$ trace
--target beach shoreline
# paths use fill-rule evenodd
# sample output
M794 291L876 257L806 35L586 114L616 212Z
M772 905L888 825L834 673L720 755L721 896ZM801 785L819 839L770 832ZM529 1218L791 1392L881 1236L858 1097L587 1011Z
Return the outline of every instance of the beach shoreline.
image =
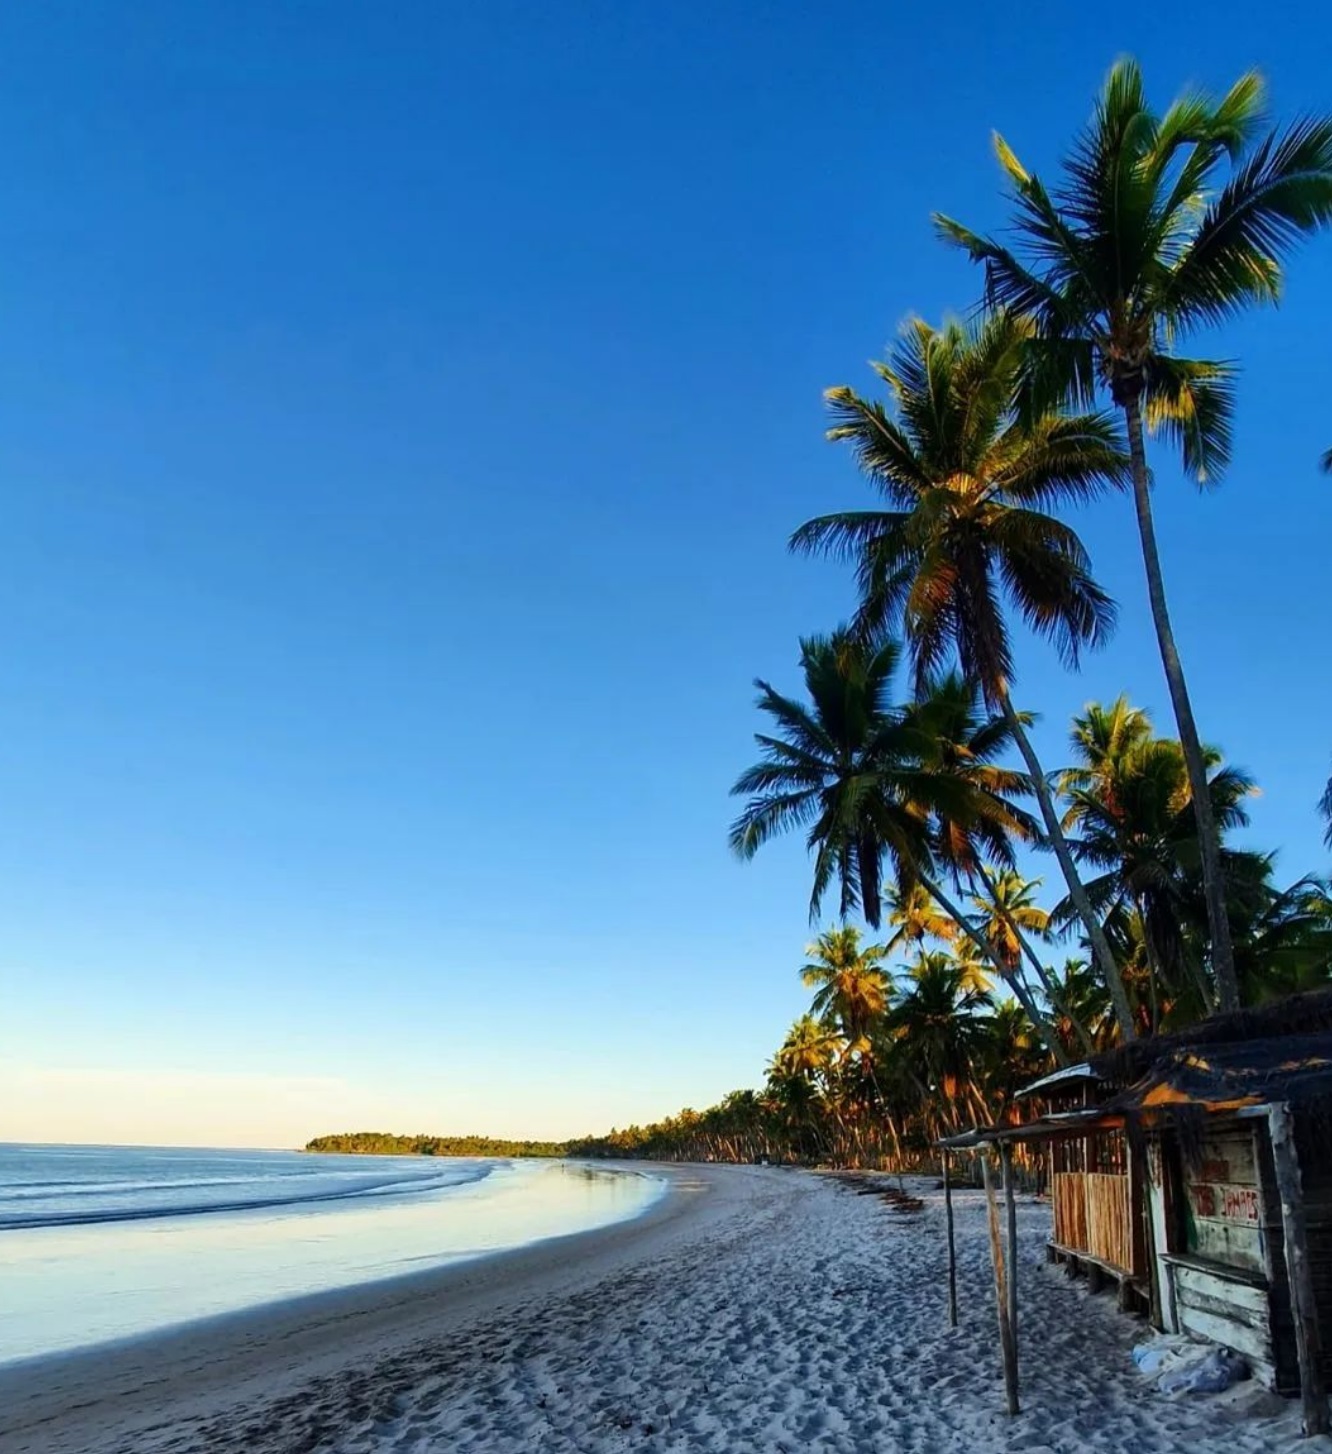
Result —
M857 1454L887 1450L1141 1451L1148 1454L1250 1454L1298 1445L1298 1409L1249 1383L1209 1399L1169 1400L1133 1369L1129 1351L1151 1331L1044 1264L1049 1207L1026 1197L1019 1203L1023 1414L1004 1417L982 1195L964 1188L956 1193L961 1321L946 1327L941 1195L932 1179L906 1179L921 1205L908 1211L816 1173L760 1167L687 1165L649 1168L669 1179L669 1192L639 1218L476 1262L216 1320L124 1344L0 1371L0 1448L7 1454L404 1454L444 1448L455 1454L621 1454L792 1453L807 1448Z
M10 1454L138 1447L117 1442L212 1416L229 1405L282 1397L307 1381L429 1337L444 1338L472 1319L501 1314L514 1299L556 1295L571 1281L611 1274L622 1260L651 1249L654 1238L697 1209L701 1184L694 1168L607 1164L605 1169L661 1177L666 1192L634 1218L352 1286L319 1291L84 1348L56 1352L0 1365L0 1449Z

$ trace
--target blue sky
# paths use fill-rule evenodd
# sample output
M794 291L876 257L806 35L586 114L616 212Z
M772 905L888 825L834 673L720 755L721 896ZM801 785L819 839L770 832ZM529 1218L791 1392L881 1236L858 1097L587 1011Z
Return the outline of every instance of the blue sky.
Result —
M751 757L753 675L796 688L796 639L850 609L844 574L785 555L785 535L807 515L867 498L849 460L822 440L821 389L868 376L904 316L966 309L979 279L930 237L932 208L989 227L1004 215L988 131L998 125L1029 166L1051 167L1117 52L1136 52L1158 97L1260 66L1279 116L1326 104L1326 20L1310 4L1254 27L1251 6L1078 8L1061 4L935 6L749 7L145 4L14 7L0 17L3 227L0 603L0 1137L284 1143L349 1126L561 1135L656 1116L760 1079L764 1061L803 1002L795 974L807 934L807 863L794 842L738 866L725 849L729 782ZM1159 458L1159 527L1180 640L1204 734L1259 777L1252 841L1280 849L1287 877L1327 865L1313 813L1332 749L1325 596L1332 488L1314 466L1332 436L1326 393L1332 238L1296 258L1285 307L1230 328L1211 347L1244 363L1235 467L1206 499ZM1017 687L1054 762L1071 711L1124 689L1168 720L1127 501L1082 516L1099 575L1123 603L1118 639L1073 679L1039 645L1023 650Z

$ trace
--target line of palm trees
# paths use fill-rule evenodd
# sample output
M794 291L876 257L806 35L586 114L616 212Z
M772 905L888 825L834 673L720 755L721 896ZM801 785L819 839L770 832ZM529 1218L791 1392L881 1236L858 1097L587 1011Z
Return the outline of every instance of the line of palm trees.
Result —
M1037 901L1042 884L1016 870L1013 847L1037 839L1041 825L1020 806L1031 790L1025 776L994 762L1011 741L1008 725L954 674L938 680L924 699L891 700L896 648L818 637L804 644L807 703L764 689L762 704L774 723L759 774L761 797L772 793L774 772L793 816L819 796L819 821L860 823L906 853L921 832L933 852L933 873L890 877L874 906L874 943L855 924L839 923L819 933L798 973L812 1000L771 1058L763 1089L732 1092L716 1105L578 1143L576 1154L722 1160L794 1160L901 1167L927 1162L937 1137L1011 1113L1017 1090L1045 1071L1110 1047L1122 1036L1113 996L1088 955L1060 942L1080 926L1068 893L1048 911ZM1051 793L1085 889L1111 948L1134 1034L1195 1021L1217 1006L1198 830L1181 744L1156 734L1148 714L1122 699L1086 707L1069 725L1069 765L1051 778ZM1282 887L1271 856L1233 846L1225 837L1244 824L1253 782L1209 749L1205 755L1214 819L1221 833L1227 916L1243 1000L1255 1002L1327 983L1332 974L1332 895L1326 882L1310 875ZM846 874L833 861L827 886L861 893L855 832L842 838ZM813 851L833 853L820 829ZM805 779L837 785L828 797Z
M1332 117L1306 117L1280 129L1265 120L1261 80L1247 73L1220 97L1193 90L1156 111L1134 61L1115 64L1052 186L994 139L1013 209L1004 242L937 215L936 232L983 267L983 303L968 323L911 321L877 371L884 397L868 399L845 385L827 391L831 439L849 447L876 497L865 507L808 520L790 539L794 551L838 558L853 566L859 602L848 624L801 641L802 698L758 681L760 760L739 776L731 845L746 859L776 836L802 830L812 859L811 921L835 892L841 924L820 934L801 973L815 999L774 1055L763 1091L735 1091L716 1106L588 1142L588 1152L752 1159L770 1155L903 1164L940 1133L1003 1112L1024 1080L1113 1043L1332 978L1332 896L1313 875L1279 886L1271 857L1233 846L1254 784L1202 739L1172 624L1156 536L1147 441L1176 452L1185 477L1214 486L1228 466L1237 379L1233 363L1182 352L1191 336L1280 297L1285 260L1300 242L1332 222ZM1049 772L1030 739L1031 709L1018 692L1017 639L1036 636L1071 670L1112 635L1117 613L1068 514L1116 492L1131 498L1175 735L1164 735L1128 700L1089 705L1070 727L1068 764ZM1048 913L1018 868L1031 852L1051 853L1062 888ZM1332 848L1332 780L1320 806ZM867 944L852 917L887 936Z
M973 324L911 322L878 372L888 399L868 400L845 386L827 391L832 440L847 443L880 501L806 522L791 538L794 550L840 557L854 566L860 602L850 625L801 643L808 707L759 682L763 757L734 786L747 800L730 833L734 849L748 857L773 835L803 827L814 858L813 914L835 882L842 912L878 926L883 881L922 891L975 942L956 896L1012 868L1021 844L1052 852L1064 883L1063 921L1078 928L1123 1038L1141 1028L1133 991L1139 953L1152 966L1157 998L1204 1013L1240 1007L1246 972L1231 923L1238 860L1224 848L1224 831L1242 819L1246 782L1202 743L1171 622L1155 536L1147 434L1177 447L1186 474L1214 483L1229 462L1235 367L1177 351L1191 333L1279 296L1284 258L1301 239L1332 221L1332 118L1308 117L1280 130L1265 122L1261 81L1247 73L1220 98L1190 91L1160 113L1150 106L1135 62L1115 64L1052 189L1024 167L1001 137L994 144L1013 199L1012 247L936 216L937 232L984 266L984 311ZM1100 768L1090 761L1064 795L1038 759L1016 691L1015 623L1047 641L1071 670L1114 630L1116 605L1094 579L1089 554L1065 514L1112 490L1132 497L1158 645L1175 717L1176 741L1137 741L1150 728L1126 704L1084 724L1090 752L1099 732L1120 732L1137 753L1135 770L1160 793L1159 816L1194 855L1207 928L1185 997L1172 979L1179 905L1152 898L1140 945L1115 914L1116 890L1151 874L1089 800ZM1017 962L987 961L1019 1001L1052 1055L1059 1054L1049 1015L1059 991L1013 923ZM891 706L888 683L900 660L909 669L910 701ZM1002 765L1009 748L1022 760L1021 775Z

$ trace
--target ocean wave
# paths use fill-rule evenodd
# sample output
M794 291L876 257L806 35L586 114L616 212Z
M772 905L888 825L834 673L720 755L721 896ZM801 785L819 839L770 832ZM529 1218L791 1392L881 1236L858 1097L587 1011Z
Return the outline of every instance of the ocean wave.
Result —
M0 1230L86 1225L317 1205L398 1195L416 1196L472 1185L489 1177L499 1163L432 1168L430 1173L393 1176L370 1181L358 1176L354 1185L329 1187L327 1172L320 1173L320 1187L293 1188L285 1195L260 1194L223 1199L135 1202L74 1207L54 1205L27 1211L4 1205L15 1198L0 1195ZM253 1185L255 1180L221 1182L219 1178L205 1183L103 1184L96 1193L105 1199L109 1194L130 1198L172 1189L201 1190L204 1185ZM52 1202L66 1202L77 1194L66 1189L48 1198ZM291 1182L293 1177L275 1178Z

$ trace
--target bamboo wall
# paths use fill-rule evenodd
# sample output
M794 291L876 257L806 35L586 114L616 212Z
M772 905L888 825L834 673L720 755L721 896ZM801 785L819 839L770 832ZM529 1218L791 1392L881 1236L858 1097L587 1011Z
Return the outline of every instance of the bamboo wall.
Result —
M1136 1273L1130 1211L1129 1179L1127 1175L1092 1172L1055 1172L1053 1179L1054 1242L1073 1251L1081 1251L1111 1266L1130 1273Z

